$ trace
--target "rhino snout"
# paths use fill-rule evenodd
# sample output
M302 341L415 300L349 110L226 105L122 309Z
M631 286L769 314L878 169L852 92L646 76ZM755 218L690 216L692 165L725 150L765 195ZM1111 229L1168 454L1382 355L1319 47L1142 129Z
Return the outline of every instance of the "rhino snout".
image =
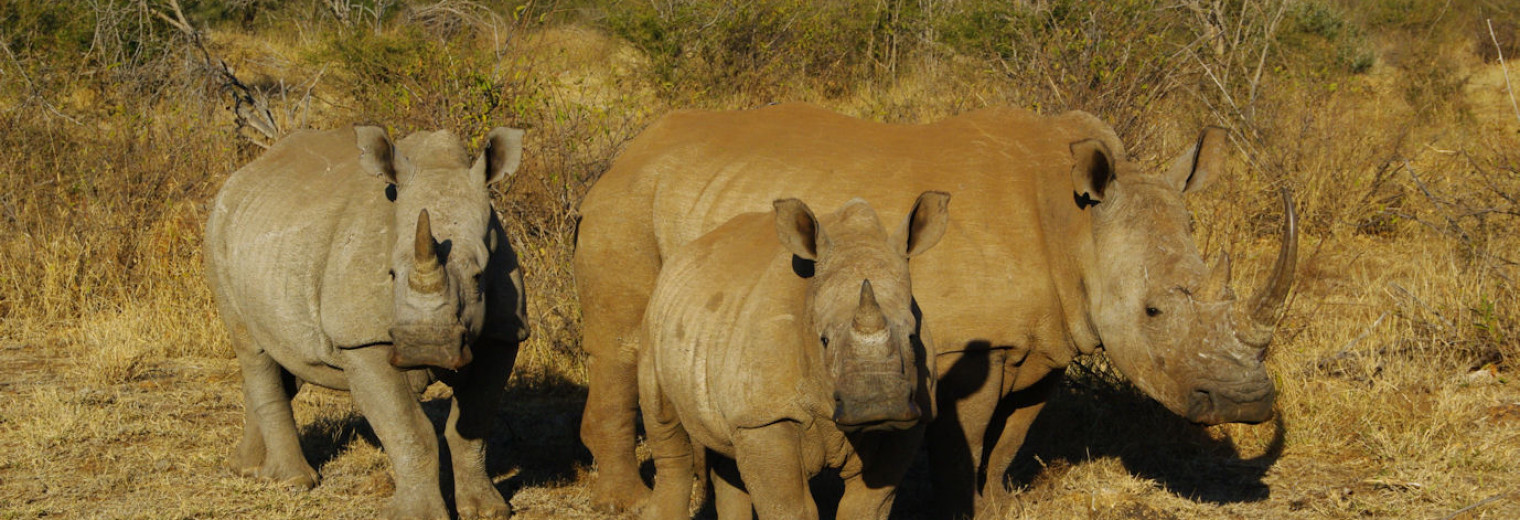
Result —
M833 422L843 431L847 432L909 429L916 425L922 416L921 410L914 401L912 381L899 372L856 374L840 384L834 396L835 400Z
M472 362L472 353L469 345L467 330L457 323L450 326L427 325L404 325L391 328L393 350L389 361L395 368L408 369L426 367L434 367L457 371Z
M1186 416L1188 420L1198 424L1213 425L1228 423L1240 423L1255 424L1267 421L1273 417L1276 391L1271 379L1261 379L1230 383L1212 382L1197 386L1190 396Z

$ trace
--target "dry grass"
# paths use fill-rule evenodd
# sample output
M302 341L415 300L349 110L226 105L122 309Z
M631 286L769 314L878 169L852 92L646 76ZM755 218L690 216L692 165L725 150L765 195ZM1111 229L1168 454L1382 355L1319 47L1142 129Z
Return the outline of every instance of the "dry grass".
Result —
M921 42L892 51L890 71L875 62L849 62L874 71L869 81L842 84L843 73L768 82L762 92L660 84L647 55L586 17L548 3L516 10L497 2L449 2L399 8L379 32L300 6L260 11L264 25L216 24L207 45L266 99L281 129L381 121L396 130L445 126L472 137L499 123L529 127L525 168L495 199L526 267L534 337L523 347L490 466L523 518L607 518L589 510L589 457L576 439L585 378L569 264L576 203L622 145L675 100L734 109L772 100L813 100L865 118L922 122L987 104L1008 103L1053 111L1077 104L1120 122L1141 161L1159 165L1208 123L1232 126L1238 151L1231 171L1190 203L1199 223L1196 240L1209 255L1224 249L1236 259L1237 290L1250 290L1264 277L1276 243L1276 186L1292 187L1304 220L1298 286L1269 361L1281 387L1280 421L1260 426L1191 427L1136 392L1096 359L1082 362L1039 421L1008 483L1018 491L996 505L996 518L1442 518L1473 505L1456 519L1520 517L1520 396L1516 285L1520 240L1520 134L1498 64L1486 62L1461 35L1474 14L1436 16L1442 2L1413 2L1446 31L1389 22L1371 8L1356 40L1318 24L1311 43L1278 51L1260 81L1251 78L1267 27L1240 22L1244 36L1221 54L1136 55L1132 74L1093 80L1080 71L1106 52L1155 52L1161 45L1112 46L1131 34L1103 35L1103 11L1069 32L1085 46L997 47L991 54ZM173 34L155 33L154 46L94 43L95 58L46 51L68 38L23 40L0 29L9 50L0 61L0 346L0 518L371 518L393 491L385 456L345 395L310 388L295 399L304 447L325 480L311 493L294 493L220 469L241 428L242 407L236 367L200 274L199 241L206 203L225 177L261 149L233 126L212 78ZM1380 59L1355 74L1303 55L1358 45L1378 49ZM920 468L904 487L899 513L926 516L932 492ZM447 388L429 392L428 412L441 419ZM1426 46L1404 41L1409 33L1447 35ZM145 38L120 18L104 27ZM1139 97L1137 80L1168 88ZM102 2L130 15L137 2Z

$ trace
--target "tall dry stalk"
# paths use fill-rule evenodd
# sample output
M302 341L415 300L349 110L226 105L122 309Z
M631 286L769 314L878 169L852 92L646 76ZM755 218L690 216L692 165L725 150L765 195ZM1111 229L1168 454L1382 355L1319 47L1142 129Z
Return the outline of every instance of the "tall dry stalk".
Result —
M1487 27L1495 48L1501 67L1505 81L1506 88L1512 108L1514 111L1517 121L1520 122L1520 104L1517 104L1514 91L1511 85L1501 46L1494 31L1491 19L1485 19Z

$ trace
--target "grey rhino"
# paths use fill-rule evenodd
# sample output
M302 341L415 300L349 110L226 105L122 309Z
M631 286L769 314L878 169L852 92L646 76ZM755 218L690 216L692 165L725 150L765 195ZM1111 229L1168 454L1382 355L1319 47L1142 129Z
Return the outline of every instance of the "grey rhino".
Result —
M440 487L437 436L416 397L433 380L443 380L455 391L444 434L452 460L457 509L461 517L507 517L512 511L485 471L485 445L519 345L527 337L522 272L490 203L487 186L512 174L520 164L522 131L500 127L489 133L482 155L472 163L458 138L447 132L418 132L393 144L380 127L295 132L230 176L215 199L205 234L206 272L242 371L246 416L244 436L228 464L235 470L302 488L314 487L319 477L301 452L290 401L303 382L348 391L378 436L394 467L396 490L389 513L392 518L449 518Z
M679 249L667 259L650 300L644 326L647 339L639 354L640 400L657 473L654 498L645 513L648 519L687 518L692 492L693 445L735 461L738 475L713 471L720 519L779 518L818 518L807 481L825 467L840 468L846 490L839 506L839 518L887 518L899 482L923 438L923 424L932 418L931 369L925 365L927 338L913 309L908 259L929 250L946 231L948 194L934 192L922 194L901 226L889 236L870 205L858 198L820 219L797 198L775 201L775 212L743 214Z
M783 194L804 193L816 205L841 205L847 196L860 196L878 208L893 208L899 194L938 190L956 194L958 212L942 244L912 263L912 277L923 289L915 294L936 337L938 417L927 434L943 511L965 515L985 493L1003 493L1003 474L1023 443L1026 432L1073 357L1103 350L1123 375L1172 411L1198 423L1257 422L1271 418L1276 392L1262 359L1293 277L1297 240L1291 203L1287 208L1282 246L1271 277L1255 297L1238 303L1229 288L1227 258L1208 269L1194 243L1182 195L1202 188L1224 166L1224 130L1210 128L1164 172L1145 171L1130 161L1111 127L1078 110L1051 117L1006 107L986 108L922 126L871 123L800 103L734 112L679 111L663 117L634 140L584 198L574 269L583 312L585 349L589 353L590 387L581 434L598 464L597 501L606 508L628 506L648 495L633 463L637 331L666 256L737 214L760 210Z

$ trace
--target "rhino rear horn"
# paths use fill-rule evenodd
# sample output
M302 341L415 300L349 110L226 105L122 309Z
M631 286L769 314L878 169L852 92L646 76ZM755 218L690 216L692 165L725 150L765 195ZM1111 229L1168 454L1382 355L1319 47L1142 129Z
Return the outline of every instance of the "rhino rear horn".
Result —
M409 287L419 293L430 294L442 292L444 283L444 278L437 254L437 246L431 233L430 218L428 212L424 209L419 213L414 243L414 262L413 269L408 279Z
M1231 276L1231 259L1228 253L1222 249L1210 271L1201 294L1204 298L1210 301L1225 301L1234 299L1234 295L1230 286Z
M1246 305L1246 325L1236 333L1242 342L1257 348L1265 348L1270 342L1277 319L1293 283L1297 250L1297 220L1290 193L1284 188L1281 193L1285 212L1282 241L1272 274L1266 285L1259 290Z

